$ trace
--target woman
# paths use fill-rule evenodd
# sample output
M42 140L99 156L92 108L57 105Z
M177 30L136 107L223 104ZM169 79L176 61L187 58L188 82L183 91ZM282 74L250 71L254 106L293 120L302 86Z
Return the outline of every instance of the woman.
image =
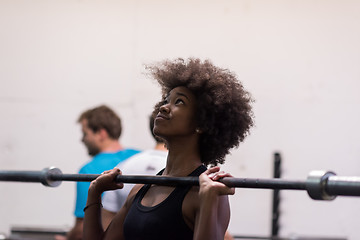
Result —
M152 76L158 81L162 88L163 100L156 105L153 113L155 118L154 133L165 140L169 150L166 168L158 174L165 176L179 177L186 176L199 176L200 187L172 187L152 185L136 185L130 193L125 204L115 217L105 232L102 228L100 212L101 200L101 193L107 190L121 188L124 184L117 184L112 180L122 172L118 169L107 171L91 183L89 190L84 222L84 239L124 239L128 240L147 239L207 239L223 239L230 219L230 209L227 195L234 194L235 190L217 181L221 178L232 176L220 171L219 167L213 167L207 170L205 166L221 164L231 148L236 147L245 138L253 124L251 106L252 101L249 94L243 87L234 74L227 70L216 67L209 61L202 62L198 59L177 59L173 61L165 61L159 64L148 67Z

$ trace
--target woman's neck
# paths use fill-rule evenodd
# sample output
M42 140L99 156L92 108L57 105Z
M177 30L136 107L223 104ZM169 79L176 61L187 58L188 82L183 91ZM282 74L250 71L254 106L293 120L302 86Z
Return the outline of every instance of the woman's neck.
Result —
M198 150L198 147L196 143L181 144L173 144L169 143L168 148L169 146L169 151L168 155L167 164L163 175L176 176L185 176L189 175L192 171L202 164L200 154Z

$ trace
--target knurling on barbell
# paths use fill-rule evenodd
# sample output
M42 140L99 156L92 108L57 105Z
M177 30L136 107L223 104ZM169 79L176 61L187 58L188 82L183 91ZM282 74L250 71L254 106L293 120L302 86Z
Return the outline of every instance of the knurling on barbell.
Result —
M346 177L336 176L332 171L311 171L306 181L292 180L287 180L276 178L270 179L248 178L242 178L226 177L218 180L229 187L242 188L270 189L287 190L303 190L307 191L310 197L315 200L332 200L337 196L360 196L360 177ZM95 180L100 174L63 174L61 170L54 167L46 168L41 171L10 171L0 170L0 181L15 182L39 182L46 186L52 187L56 187L60 185L62 181L78 181L89 182ZM190 185L194 186L199 185L199 177L178 177L156 176L132 175L118 175L115 180L117 182L130 183L153 184L169 186Z

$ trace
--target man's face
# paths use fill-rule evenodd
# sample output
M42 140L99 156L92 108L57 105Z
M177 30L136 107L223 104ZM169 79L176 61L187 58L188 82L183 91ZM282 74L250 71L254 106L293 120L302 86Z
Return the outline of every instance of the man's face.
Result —
M85 119L81 121L82 131L83 134L82 141L86 147L90 156L94 156L100 153L99 144L99 137L97 133L92 131L88 126L88 124L86 119Z

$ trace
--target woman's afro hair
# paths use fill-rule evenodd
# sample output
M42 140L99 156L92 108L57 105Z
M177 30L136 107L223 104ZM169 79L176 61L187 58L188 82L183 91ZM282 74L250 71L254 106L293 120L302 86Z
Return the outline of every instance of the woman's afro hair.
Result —
M148 66L147 67L151 76L158 81L162 89L163 98L173 89L180 86L188 88L195 96L197 100L197 121L198 127L201 131L199 143L199 150L202 162L207 165L212 165L223 164L230 149L238 146L249 133L249 129L253 126L253 114L251 104L253 101L250 94L245 90L242 85L237 79L236 75L228 70L214 66L209 60L202 61L198 59L191 58L186 60L179 58L172 61L168 60ZM161 105L160 101L155 107L153 114L157 114Z

